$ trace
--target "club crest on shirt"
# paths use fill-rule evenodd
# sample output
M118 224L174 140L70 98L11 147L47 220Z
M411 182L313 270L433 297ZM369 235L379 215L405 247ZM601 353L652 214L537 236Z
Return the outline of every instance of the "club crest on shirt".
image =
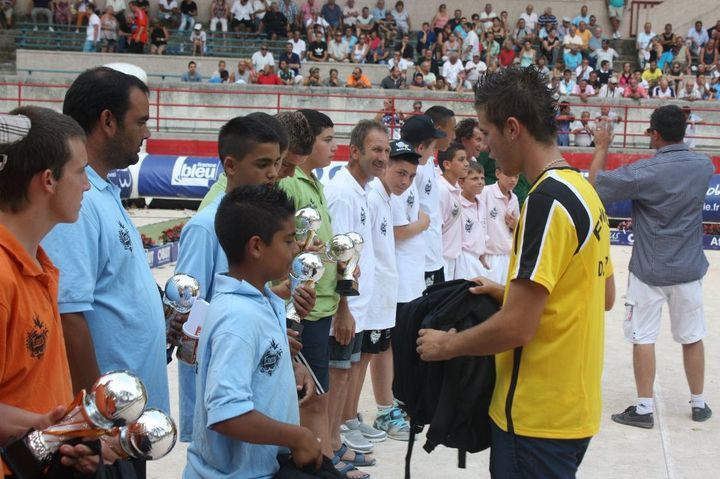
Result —
M407 203L408 207L413 207L415 202L414 192L410 192L407 198Z
M471 233L474 225L473 221L469 218L468 218L465 223L464 227L466 232L469 233Z
M459 204L454 202L451 214L453 218L457 217L460 211Z
M384 218L383 219L380 226L380 231L383 236L387 236L387 220L388 219Z
M360 218L361 224L364 225L366 224L366 212L364 208L365 207L361 207Z
M132 251L132 243L129 231L125 225L122 222L118 221L119 228L118 232L119 240L125 250Z
M432 190L432 182L429 178L428 181L425 186L424 189L425 193L428 195L430 195Z
M271 340L270 344L260 360L260 371L270 376L274 373L280 363L280 361L283 352L279 345L275 340Z
M372 330L370 336L370 340L372 344L376 344L380 339L381 336L381 332L378 330Z
M489 214L492 219L496 219L498 215L498 211L496 207L493 207Z
M33 315L33 327L26 333L26 347L32 358L40 358L44 355L46 348L47 340L49 332L45 324L41 321L37 315Z

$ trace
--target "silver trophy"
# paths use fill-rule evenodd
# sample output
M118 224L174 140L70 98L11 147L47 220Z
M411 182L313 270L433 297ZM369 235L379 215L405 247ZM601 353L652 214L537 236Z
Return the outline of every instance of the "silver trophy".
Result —
M178 316L189 313L196 299L200 297L200 286L198 281L193 277L187 274L181 273L177 273L169 278L165 284L163 299L163 303L165 307L166 327L166 332L170 333L170 322ZM170 347L170 355L172 352L172 347Z
M308 247L312 245L322 224L322 219L318 210L312 207L305 207L298 210L295 214L296 235L301 251L305 251Z
M2 458L17 478L25 479L38 477L52 460L53 456L62 444L77 438L98 437L112 432L114 428L128 425L138 420L144 411L147 401L147 394L144 386L138 377L128 371L121 370L106 373L96 381L90 392L80 391L62 419L54 425L42 430L31 430L23 437L14 441L1 450Z
M293 297L298 287L303 285L313 288L323 275L325 270L325 266L320 258L317 254L305 252L300 254L293 259L289 276L291 296L290 301L286 307L286 318L291 321L291 327L297 331L300 331L299 326L302 319L299 315L294 304Z
M359 295L358 285L355 274L364 242L360 234L352 232L342 235L337 235L333 237L327 247L327 256L334 261L345 263L345 269L341 278L337 282L336 292L342 296L355 296Z
M117 429L114 434L103 436L102 441L108 445L110 449L124 459L133 459L156 460L162 458L170 452L175 445L177 437L177 428L172 418L162 411L154 408L150 408L145 410L137 421L127 426Z

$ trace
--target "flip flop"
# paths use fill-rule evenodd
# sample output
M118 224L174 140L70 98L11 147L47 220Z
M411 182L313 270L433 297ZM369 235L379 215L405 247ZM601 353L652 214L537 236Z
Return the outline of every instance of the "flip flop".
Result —
M355 452L355 458L352 460L343 459L343 457L348 450L348 445L342 444L339 450L335 451L335 455L340 461L359 467L367 467L372 466L376 464L376 458L368 458L364 453Z

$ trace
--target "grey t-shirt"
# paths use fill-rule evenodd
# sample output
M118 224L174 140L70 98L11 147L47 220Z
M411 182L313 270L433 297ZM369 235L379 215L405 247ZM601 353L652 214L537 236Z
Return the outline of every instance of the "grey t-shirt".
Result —
M704 254L702 239L702 210L709 182L715 168L707 156L690 151L684 143L678 143L659 148L654 157L612 170L599 173L596 180L597 193L605 204L628 199L632 201L632 216L635 238L629 270L642 281L652 286L666 286L690 282L702 278L707 272L708 262Z

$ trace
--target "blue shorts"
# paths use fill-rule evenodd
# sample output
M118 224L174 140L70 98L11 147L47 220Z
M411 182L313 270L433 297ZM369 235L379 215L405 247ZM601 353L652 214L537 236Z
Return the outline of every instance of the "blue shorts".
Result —
M360 361L362 351L361 350L363 342L364 332L359 332L354 335L350 342L346 345L342 345L336 341L335 336L330 336L328 341L329 347L329 366L333 368L342 369L350 369L352 364Z
M329 353L328 340L332 317L326 317L314 321L302 320L303 329L301 335L301 341L303 345L301 351L319 382L327 393L329 389Z
M575 439L550 439L526 437L508 433L500 429L495 423L491 421L491 430L492 434L490 460L490 472L492 478L503 479L543 479L547 478L562 479L574 479L579 466L587 449L591 438Z

